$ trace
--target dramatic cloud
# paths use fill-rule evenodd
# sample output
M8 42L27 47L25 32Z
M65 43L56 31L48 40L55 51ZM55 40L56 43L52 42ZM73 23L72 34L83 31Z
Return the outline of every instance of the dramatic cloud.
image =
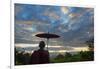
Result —
M60 36L60 38L55 39L51 39L49 44L55 46L53 45L64 46L79 47L83 47L85 46L84 42L94 37L94 9L92 8L75 7L58 6L39 5L20 4L15 4L15 43L22 43L35 44L39 43L40 40L42 40L46 41L47 40L42 38L42 39L35 36L37 33L42 32L47 32L49 31L50 33L54 33Z

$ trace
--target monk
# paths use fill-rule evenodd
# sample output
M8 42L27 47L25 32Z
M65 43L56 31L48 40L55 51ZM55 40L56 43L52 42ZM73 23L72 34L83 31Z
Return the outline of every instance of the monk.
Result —
M40 41L39 45L39 49L35 51L32 53L30 63L33 64L42 64L49 63L49 52L46 50L44 50L45 46L45 42L44 41Z

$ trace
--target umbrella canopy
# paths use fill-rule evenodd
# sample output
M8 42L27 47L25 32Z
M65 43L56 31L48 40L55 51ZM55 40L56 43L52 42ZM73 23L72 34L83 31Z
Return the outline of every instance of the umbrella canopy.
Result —
M47 33L41 33L34 35L41 38L46 38L47 40L47 51L48 49L48 43L50 38L59 38L61 36L54 34L50 34L49 32Z
M46 39L53 38L57 38L61 37L55 34L45 33L39 33L41 34L36 34L37 37L44 38L48 38Z

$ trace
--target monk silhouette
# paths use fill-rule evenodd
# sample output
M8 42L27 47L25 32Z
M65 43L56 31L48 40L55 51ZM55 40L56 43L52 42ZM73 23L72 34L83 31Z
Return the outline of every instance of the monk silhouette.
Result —
M33 64L42 64L49 63L49 52L45 50L44 51L45 46L45 42L44 41L40 41L39 46L40 49L37 50L32 53L30 63Z

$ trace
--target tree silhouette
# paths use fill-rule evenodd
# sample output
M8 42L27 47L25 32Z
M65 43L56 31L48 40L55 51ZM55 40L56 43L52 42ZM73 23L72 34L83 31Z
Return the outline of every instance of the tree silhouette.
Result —
M89 40L85 42L88 46L90 51L94 51L94 38L90 39Z

